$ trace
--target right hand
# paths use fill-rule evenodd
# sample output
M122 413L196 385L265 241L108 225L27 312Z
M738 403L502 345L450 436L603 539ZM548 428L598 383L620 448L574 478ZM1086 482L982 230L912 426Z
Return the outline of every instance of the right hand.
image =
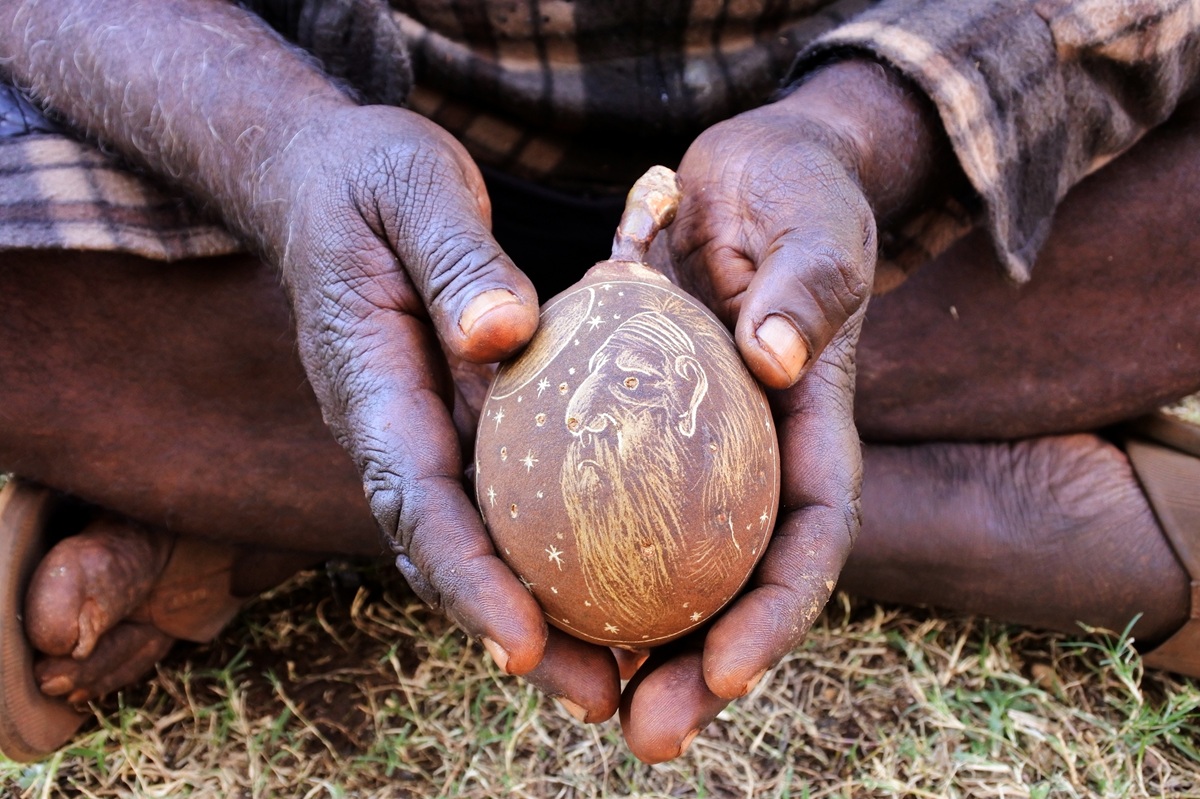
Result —
M370 507L408 583L431 606L442 608L471 635L480 637L504 671L526 675L545 691L583 710L589 721L614 713L620 692L615 659L605 650L549 633L539 605L497 555L463 483L463 453L470 449L453 422L455 389L443 352L474 364L501 360L527 343L538 323L538 300L532 284L505 255L490 233L490 206L480 174L463 148L433 123L402 109L379 107L340 108L301 134L272 168L267 180L285 200L284 224L263 226L287 232L264 244L277 258L294 308L301 357L331 430L360 470Z

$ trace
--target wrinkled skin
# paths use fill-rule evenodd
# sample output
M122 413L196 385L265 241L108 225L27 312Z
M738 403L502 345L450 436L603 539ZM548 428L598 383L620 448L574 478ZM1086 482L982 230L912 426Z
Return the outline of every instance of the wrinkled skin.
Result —
M334 148L324 135L316 135L292 148L279 170L321 177L286 182L298 188L290 218L293 234L280 263L295 312L301 356L331 429L360 470L371 509L407 580L428 603L445 608L472 634L488 638L508 653L508 670L527 673L540 659L545 629L534 601L496 557L463 484L462 443L453 421L454 388L437 333L449 352L476 362L497 360L525 342L536 327L537 295L528 280L513 266L487 231L488 207L481 177L459 145L431 124L405 110L354 107L330 121L329 129L355 129L358 148Z
M830 596L859 530L862 458L853 416L857 345L874 276L877 245L876 220L904 211L931 177L937 130L926 109L911 99L895 77L873 65L851 61L816 76L781 101L718 124L697 138L677 170L684 198L668 236L673 264L681 282L708 303L733 330L739 351L759 381L778 390L773 397L781 449L782 486L780 516L771 543L745 594L725 610L703 638L656 655L626 690L622 702L622 723L631 746L641 759L653 762L675 758L728 701L747 694L770 667L802 640ZM891 133L885 113L907 147L869 148L866 132ZM851 95L870 111L856 115L842 110Z
M535 603L495 554L465 488L454 389L442 351L470 362L497 361L525 344L537 324L537 297L529 282L503 253L489 232L489 206L478 172L460 146L436 126L403 109L355 106L309 63L296 58L255 20L235 8L194 0L137 6L97 0L82 15L71 3L56 0L0 10L0 48L17 78L74 123L209 203L276 265L292 302L301 358L327 424L359 470L370 508L402 572L418 593L486 643L502 667L581 707L588 721L612 715L619 686L613 655L548 631ZM724 699L743 694L756 675L797 642L825 601L856 532L860 468L851 418L854 348L873 264L874 233L862 153L839 142L858 121L838 115L836 98L811 105L831 112L828 120L807 120L796 136L794 108L736 119L704 134L680 167L686 197L672 242L681 270L709 288L709 300L737 323L737 341L753 371L768 385L783 388L805 379L778 402L784 440L785 516L753 590L714 628L704 657L707 685ZM638 731L636 711L628 731L635 751L652 760L679 751L674 729ZM690 728L711 713L707 704L681 701L672 727ZM221 92L197 92L194 87L215 85L205 63L222 63ZM808 469L816 453L840 452L827 469ZM110 114L113 86L121 86L120 115ZM823 84L818 80L796 94L820 98ZM796 166L776 172L775 157ZM879 74L852 74L858 84Z
M508 673L523 674L585 721L607 719L618 706L632 751L648 762L674 758L727 701L749 690L762 673L800 640L829 596L856 535L862 466L852 415L857 344L873 275L876 225L900 217L927 193L943 160L930 114L882 67L849 62L832 66L782 101L717 125L697 140L678 169L685 197L668 243L677 273L732 325L741 353L760 380L772 387L783 447L783 507L778 530L749 590L701 637L653 654L619 698L618 661L612 653L548 630L536 605L493 551L461 478L471 422L462 400L479 388L452 380L446 357L483 364L522 347L536 327L537 300L532 287L488 233L490 211L478 172L460 146L436 126L402 109L356 106L237 8L191 0L137 6L113 0L88 5L89 20L73 17L67 0L0 8L0 54L40 97L132 159L212 205L278 269L291 301L301 359L329 427L358 470L373 517L415 590L484 642ZM210 51L228 72L220 94L186 91L209 77L198 68ZM123 511L151 519L156 510L131 507Z

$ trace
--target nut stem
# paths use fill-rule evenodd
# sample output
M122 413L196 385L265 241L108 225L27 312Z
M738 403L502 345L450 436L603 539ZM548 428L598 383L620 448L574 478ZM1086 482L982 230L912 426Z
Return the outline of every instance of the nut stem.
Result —
M628 194L624 211L614 237L611 260L640 263L645 263L649 248L656 234L673 221L680 201L680 191L675 173L665 166L653 166L635 182Z

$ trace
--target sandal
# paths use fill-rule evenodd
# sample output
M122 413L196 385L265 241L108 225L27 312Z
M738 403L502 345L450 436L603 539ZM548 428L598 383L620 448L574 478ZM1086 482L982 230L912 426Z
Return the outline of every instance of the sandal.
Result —
M26 634L24 616L27 590L37 566L59 537L51 532L81 527L88 519L63 519L56 515L65 502L49 489L11 478L0 493L0 620L0 755L14 761L30 762L44 758L66 744L90 715L65 698L49 696L40 688L37 655ZM136 628L151 635L135 639L144 647L143 655L155 662L164 655L175 638L203 643L215 637L237 612L247 597L235 595L232 583L236 549L189 538L176 540L152 590L124 622L108 632L119 635L122 628ZM104 675L111 685L123 685L141 675L139 671L121 672L127 663ZM56 669L71 660L57 657Z
M1160 411L1138 421L1133 426L1135 437L1126 442L1126 452L1150 505L1176 556L1191 578L1191 607L1189 619L1168 639L1143 655L1144 665L1193 677L1200 677L1200 427L1166 411Z
M34 674L34 652L25 635L23 617L25 592L35 568L49 549L44 535L55 498L49 490L11 478L0 491L0 754L13 761L29 762L41 759L67 742L89 716L78 711L64 700L49 697L42 693Z

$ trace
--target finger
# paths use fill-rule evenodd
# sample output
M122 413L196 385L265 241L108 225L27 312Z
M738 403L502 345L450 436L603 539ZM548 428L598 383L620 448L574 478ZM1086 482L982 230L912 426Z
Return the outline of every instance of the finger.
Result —
M570 715L582 722L594 723L606 720L616 712L620 701L620 677L617 662L610 651L605 648L584 642L555 629L550 629L548 635L544 655L538 666L522 677L545 694L557 700Z
M852 379L850 357L862 313L850 320L849 331L830 347L805 381L785 394L774 397L778 412L783 483L781 491L782 515L767 550L751 581L752 588L723 613L707 635L704 652L704 672L707 685L716 695L729 699L745 695L765 672L803 639L829 598L858 531L862 468L860 446L852 418Z
M301 293L296 310L301 324L300 349L331 429L361 472L369 505L395 555L397 567L420 596L435 607L441 607L470 634L483 637L503 669L516 675L532 669L541 658L547 629L540 608L509 569L497 558L478 512L465 491L458 437L447 401L454 391L431 327L407 309L412 307L400 274L380 269L376 261L388 259L388 252L359 242L357 247L337 247L338 252L353 252L356 262L343 262L318 290ZM371 273L391 275L374 281L362 277Z
M501 668L512 674L525 674L541 660L547 631L540 608L495 552L475 507L466 494L452 435L421 452L414 440L407 450L385 430L384 435L362 458L369 502L395 553L397 566L416 591L435 607L441 607L470 634L482 637ZM401 415L387 409L390 403L383 403L371 426L381 429L386 418L415 418L448 434L454 430L445 409L429 391L413 397L400 398ZM431 432L411 438L441 439Z
M539 309L535 287L504 253L490 232L490 205L477 169L458 145L438 131L440 146L454 149L452 158L438 148L425 148L400 156L410 161L388 170L388 180L376 188L366 207L378 209L382 228L417 290L442 341L450 352L472 362L491 362L505 358L527 343L537 326Z
M627 685L621 700L620 720L624 736L631 751L643 762L651 764L667 761L682 755L701 730L709 724L728 703L707 689L702 669L702 658L700 652L693 650L669 655L653 655Z
M621 681L631 680L638 670L647 660L649 656L649 650L642 649L636 650L629 650L613 647L611 651L617 662Z
M770 388L786 388L794 384L868 297L875 265L875 226L864 200L864 214L851 213L806 215L803 225L777 237L758 259L756 271L741 299L734 337L741 353L754 375Z

